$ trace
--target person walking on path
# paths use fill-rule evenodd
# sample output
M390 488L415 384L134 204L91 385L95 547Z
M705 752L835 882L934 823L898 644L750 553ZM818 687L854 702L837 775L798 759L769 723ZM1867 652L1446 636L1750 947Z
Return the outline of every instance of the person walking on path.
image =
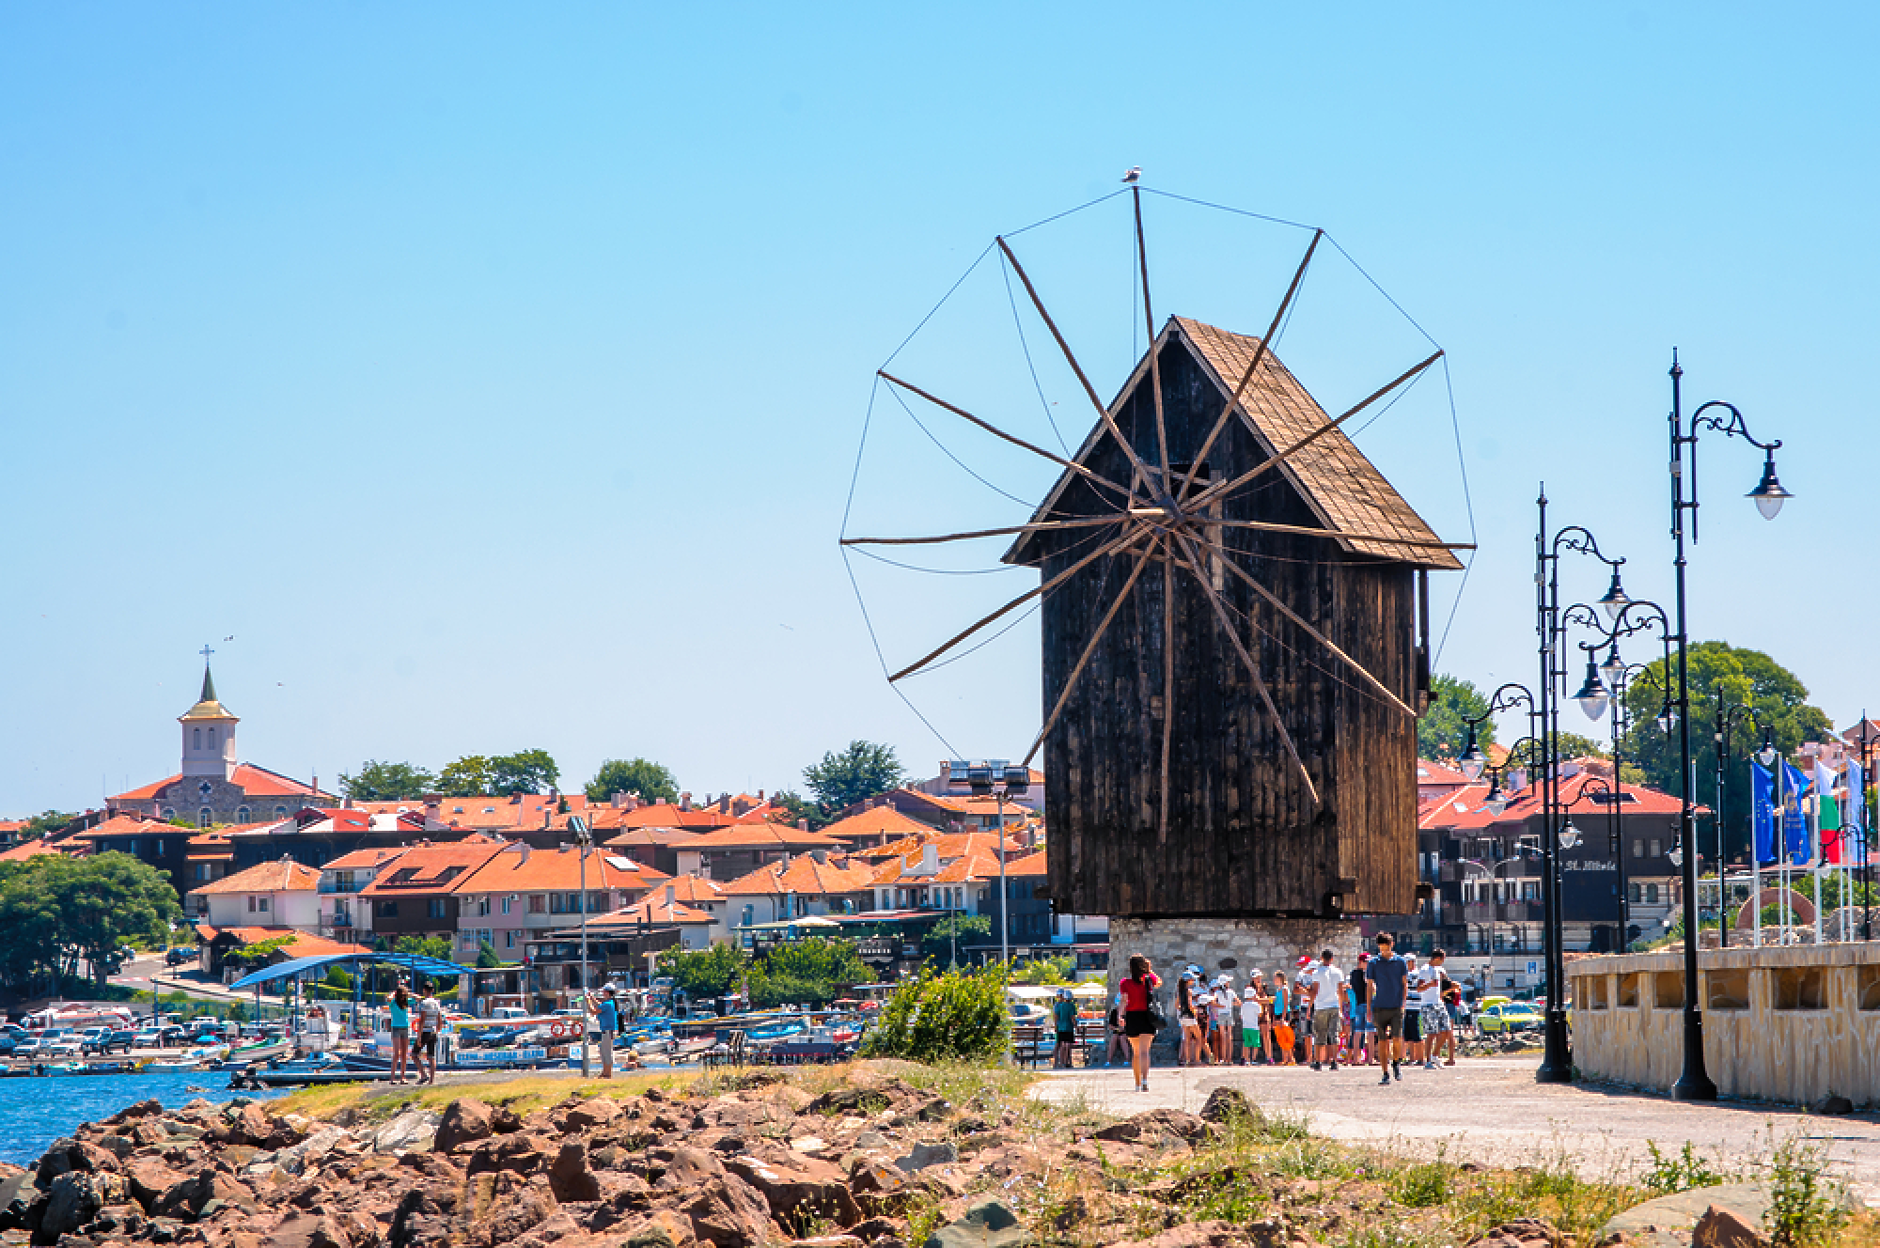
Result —
M423 1075L417 1082L427 1084L434 1083L437 1071L437 1048L442 1016L441 1005L433 994L428 993L417 1006L418 1032L416 1064Z
M1402 956L1406 965L1407 989L1402 1026L1405 1055L1404 1060L1419 1066L1423 1060L1423 1052L1421 1018L1421 996L1422 984L1417 957L1414 953L1407 953Z
M1370 1018L1370 983L1365 969L1370 957L1369 953L1360 953L1357 966L1347 985L1351 1017L1352 1038L1351 1043L1352 1063L1356 1065L1372 1065L1376 1060L1373 1044L1375 1030Z
M1244 990L1239 1010L1241 1035L1241 1056L1239 1064L1243 1066L1253 1065L1262 1051L1262 1029L1263 1003L1258 989L1251 980Z
M619 1028L619 1013L614 985L609 984L603 988L598 1006L592 992L584 995L584 1007L586 1014L595 1020L600 1034L599 1044L602 1064L601 1079L610 1079L614 1078L614 1037ZM585 1047L586 1041L585 1034L582 1041Z
M410 1032L410 999L402 979L396 987L389 1004L389 1027L392 1045L392 1084L402 1084L409 1082Z
M1387 933L1377 936L1377 954L1366 962L1366 972L1371 988L1372 1014L1377 1033L1379 1062L1384 1068L1379 1085L1388 1085L1394 1077L1401 1082L1402 1037L1401 1029L1406 997L1408 969L1403 959L1394 953L1394 938Z
M1126 1006L1123 994L1119 991L1112 1000L1106 1019L1107 1045L1105 1057L1106 1068L1113 1066L1120 1055L1126 1062L1129 1058L1130 1048L1124 1015Z
M1273 1022L1272 1028L1273 1052L1281 1066L1297 1065L1294 1048L1296 1038L1291 1020L1294 1006L1294 992L1288 984L1284 971L1276 971L1274 975L1273 1002L1272 1012Z
M1428 963L1421 972L1422 987L1420 1028L1424 1037L1424 1069L1433 1070L1438 1067L1437 1056L1446 1041L1449 1049L1448 1065L1454 1065L1454 1039L1452 1022L1443 998L1451 983L1444 969L1445 951L1439 948L1430 954Z
M1270 1065L1274 1063L1274 1049L1272 1035L1272 999L1268 992L1262 973L1256 970L1251 973L1249 989L1254 992L1258 1008L1257 1022L1259 1047L1258 1061Z
M1231 975L1223 974L1216 979L1210 1013L1210 1032L1214 1059L1218 1065L1232 1064L1233 1034L1237 1020L1238 1001L1233 989Z
M1054 1069L1070 1069L1074 1067L1075 1031L1077 1015L1077 1006L1069 988L1059 988L1053 1006L1053 1015L1056 1043L1054 1054Z
M1178 978L1177 993L1177 1007L1178 1023L1181 1030L1177 1065L1185 1067L1197 1064L1201 1045L1201 1016L1205 1011L1198 999L1196 988L1197 977L1192 970L1183 970Z
M1312 1066L1315 1071L1327 1066L1334 1071L1338 1068L1338 1048L1341 1026L1344 1016L1344 972L1334 964L1334 952L1328 948L1322 950L1319 964L1313 968L1313 1005L1312 1028L1315 1045Z
M1151 1008L1153 992L1159 988L1162 982L1154 972L1150 958L1135 954L1129 961L1130 975L1120 983L1125 1029L1131 1049L1131 1065L1137 1089L1146 1093L1151 1048L1157 1029L1157 1023Z

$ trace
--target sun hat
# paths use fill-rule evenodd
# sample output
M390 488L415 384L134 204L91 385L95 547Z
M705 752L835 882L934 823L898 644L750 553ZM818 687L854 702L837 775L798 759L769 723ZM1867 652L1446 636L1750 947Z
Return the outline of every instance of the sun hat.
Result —
M1308 956L1301 956L1297 961L1296 966L1301 968L1311 965L1312 959Z
M1242 994L1244 998L1250 999L1257 996L1257 992L1255 988L1249 985Z

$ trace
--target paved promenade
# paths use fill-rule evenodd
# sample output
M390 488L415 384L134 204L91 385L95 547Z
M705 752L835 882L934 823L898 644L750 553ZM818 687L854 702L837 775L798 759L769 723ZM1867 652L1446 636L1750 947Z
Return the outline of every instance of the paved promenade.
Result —
M1584 1178L1633 1173L1650 1162L1645 1144L1654 1140L1662 1151L1677 1151L1688 1139L1705 1158L1721 1155L1733 1163L1767 1157L1770 1128L1781 1138L1796 1134L1824 1144L1863 1201L1880 1205L1880 1120L1871 1115L1825 1118L1764 1105L1726 1102L1696 1105L1587 1085L1541 1085L1532 1079L1538 1056L1478 1058L1435 1071L1405 1068L1402 1082L1380 1088L1376 1068L1342 1068L1336 1072L1314 1072L1309 1068L1155 1068L1147 1094L1133 1091L1128 1070L1046 1071L1032 1094L1058 1102L1082 1097L1092 1108L1121 1115L1161 1106L1197 1111L1215 1086L1236 1086L1268 1111L1305 1114L1314 1134L1338 1140L1391 1143L1407 1152L1429 1153L1444 1144L1448 1158L1504 1166L1542 1164L1565 1153Z

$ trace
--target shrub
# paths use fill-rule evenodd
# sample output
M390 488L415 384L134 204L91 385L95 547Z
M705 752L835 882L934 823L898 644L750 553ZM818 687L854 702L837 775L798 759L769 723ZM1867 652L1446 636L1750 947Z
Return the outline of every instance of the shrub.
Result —
M929 968L896 989L864 1043L866 1056L903 1058L928 1063L948 1061L991 1061L1003 1057L1010 1045L1010 1019L1005 1000L1006 977L1002 965L970 971L952 970L938 974Z

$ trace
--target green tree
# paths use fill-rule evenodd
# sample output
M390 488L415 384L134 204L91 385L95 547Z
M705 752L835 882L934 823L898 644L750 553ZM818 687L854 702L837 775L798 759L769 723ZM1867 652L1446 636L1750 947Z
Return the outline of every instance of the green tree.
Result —
M100 991L124 962L123 950L132 939L152 943L166 939L171 922L181 914L175 890L163 873L123 853L111 852L84 858L43 855L0 872L0 965L13 983L60 979L76 974L81 961L87 965L94 990Z
M1572 759L1586 757L1609 759L1611 754L1609 747L1596 739L1572 732L1563 731L1558 734L1557 742L1560 755L1563 759Z
M660 974L670 976L676 988L694 998L719 996L734 989L745 967L743 952L733 943L716 943L705 949L692 951L672 950L660 953L657 964Z
M265 964L272 955L293 942L296 938L291 934L259 941L228 951L224 956L224 960L253 970Z
M992 926L989 916L955 913L943 918L933 925L922 939L922 953L927 958L948 966L957 964L956 952L959 945L987 938L991 934Z
M367 759L356 774L341 773L340 783L344 796L361 801L392 801L418 799L434 789L436 777L428 771L405 762L394 763Z
M1429 705L1417 725L1419 757L1432 760L1459 758L1469 734L1466 720L1481 717L1487 711L1488 701L1472 682L1445 674L1436 674L1432 680ZM1477 730L1477 743L1485 749L1496 738L1493 720L1484 720Z
M1808 692L1802 681L1763 652L1707 640L1690 646L1686 654L1691 715L1690 732L1696 774L1695 801L1714 807L1717 746L1714 736L1714 717L1720 698L1725 706L1748 705L1771 732L1774 746L1787 756L1804 741L1826 739L1834 730L1828 714L1807 702ZM1665 701L1666 662L1659 658L1628 686L1626 698L1632 719L1623 747L1625 763L1635 765L1648 784L1674 795L1681 795L1679 731L1674 724L1669 732L1656 721ZM1750 755L1761 746L1761 738L1748 718L1737 715L1731 735L1724 794L1726 859L1747 855L1750 820ZM1700 851L1713 856L1714 833L1710 827L1699 827ZM1675 667L1668 674L1675 684Z
M40 815L34 816L25 821L24 826L16 833L16 840L22 842L40 839L45 835L63 830L77 818L76 814L48 809Z
M781 790L774 793L771 798L774 804L786 811L791 823L806 822L811 831L817 830L833 822L831 816L815 803L806 800L793 791Z
M636 793L646 802L675 801L679 794L677 782L671 770L663 765L638 757L628 760L609 759L603 762L594 777L584 788L589 801L599 803L608 801L614 793Z
M489 941L480 941L475 966L479 969L492 969L499 968L505 965L498 952Z
M804 769L804 782L825 813L833 814L857 802L893 790L903 782L905 774L892 747L855 739L841 753L827 752L820 762Z
M897 1057L928 1063L955 1061L986 1063L1002 1061L1009 1051L1011 1019L1005 998L1005 966L994 963L978 970L937 973L929 968L895 990L865 1039L862 1052L867 1057Z
M398 937L393 943L392 952L430 958L444 961L452 961L452 940L446 936L423 937L413 936Z
M487 795L493 792L493 776L490 759L479 754L461 757L444 767L436 777L437 790L443 795L453 797L466 797Z
M859 956L854 942L846 939L813 937L773 945L748 973L751 1001L758 1006L793 1004L824 1006L846 993L853 985L869 981L872 975Z
M532 749L489 758L490 793L499 796L543 793L555 788L559 779L559 769L552 757L543 749Z

